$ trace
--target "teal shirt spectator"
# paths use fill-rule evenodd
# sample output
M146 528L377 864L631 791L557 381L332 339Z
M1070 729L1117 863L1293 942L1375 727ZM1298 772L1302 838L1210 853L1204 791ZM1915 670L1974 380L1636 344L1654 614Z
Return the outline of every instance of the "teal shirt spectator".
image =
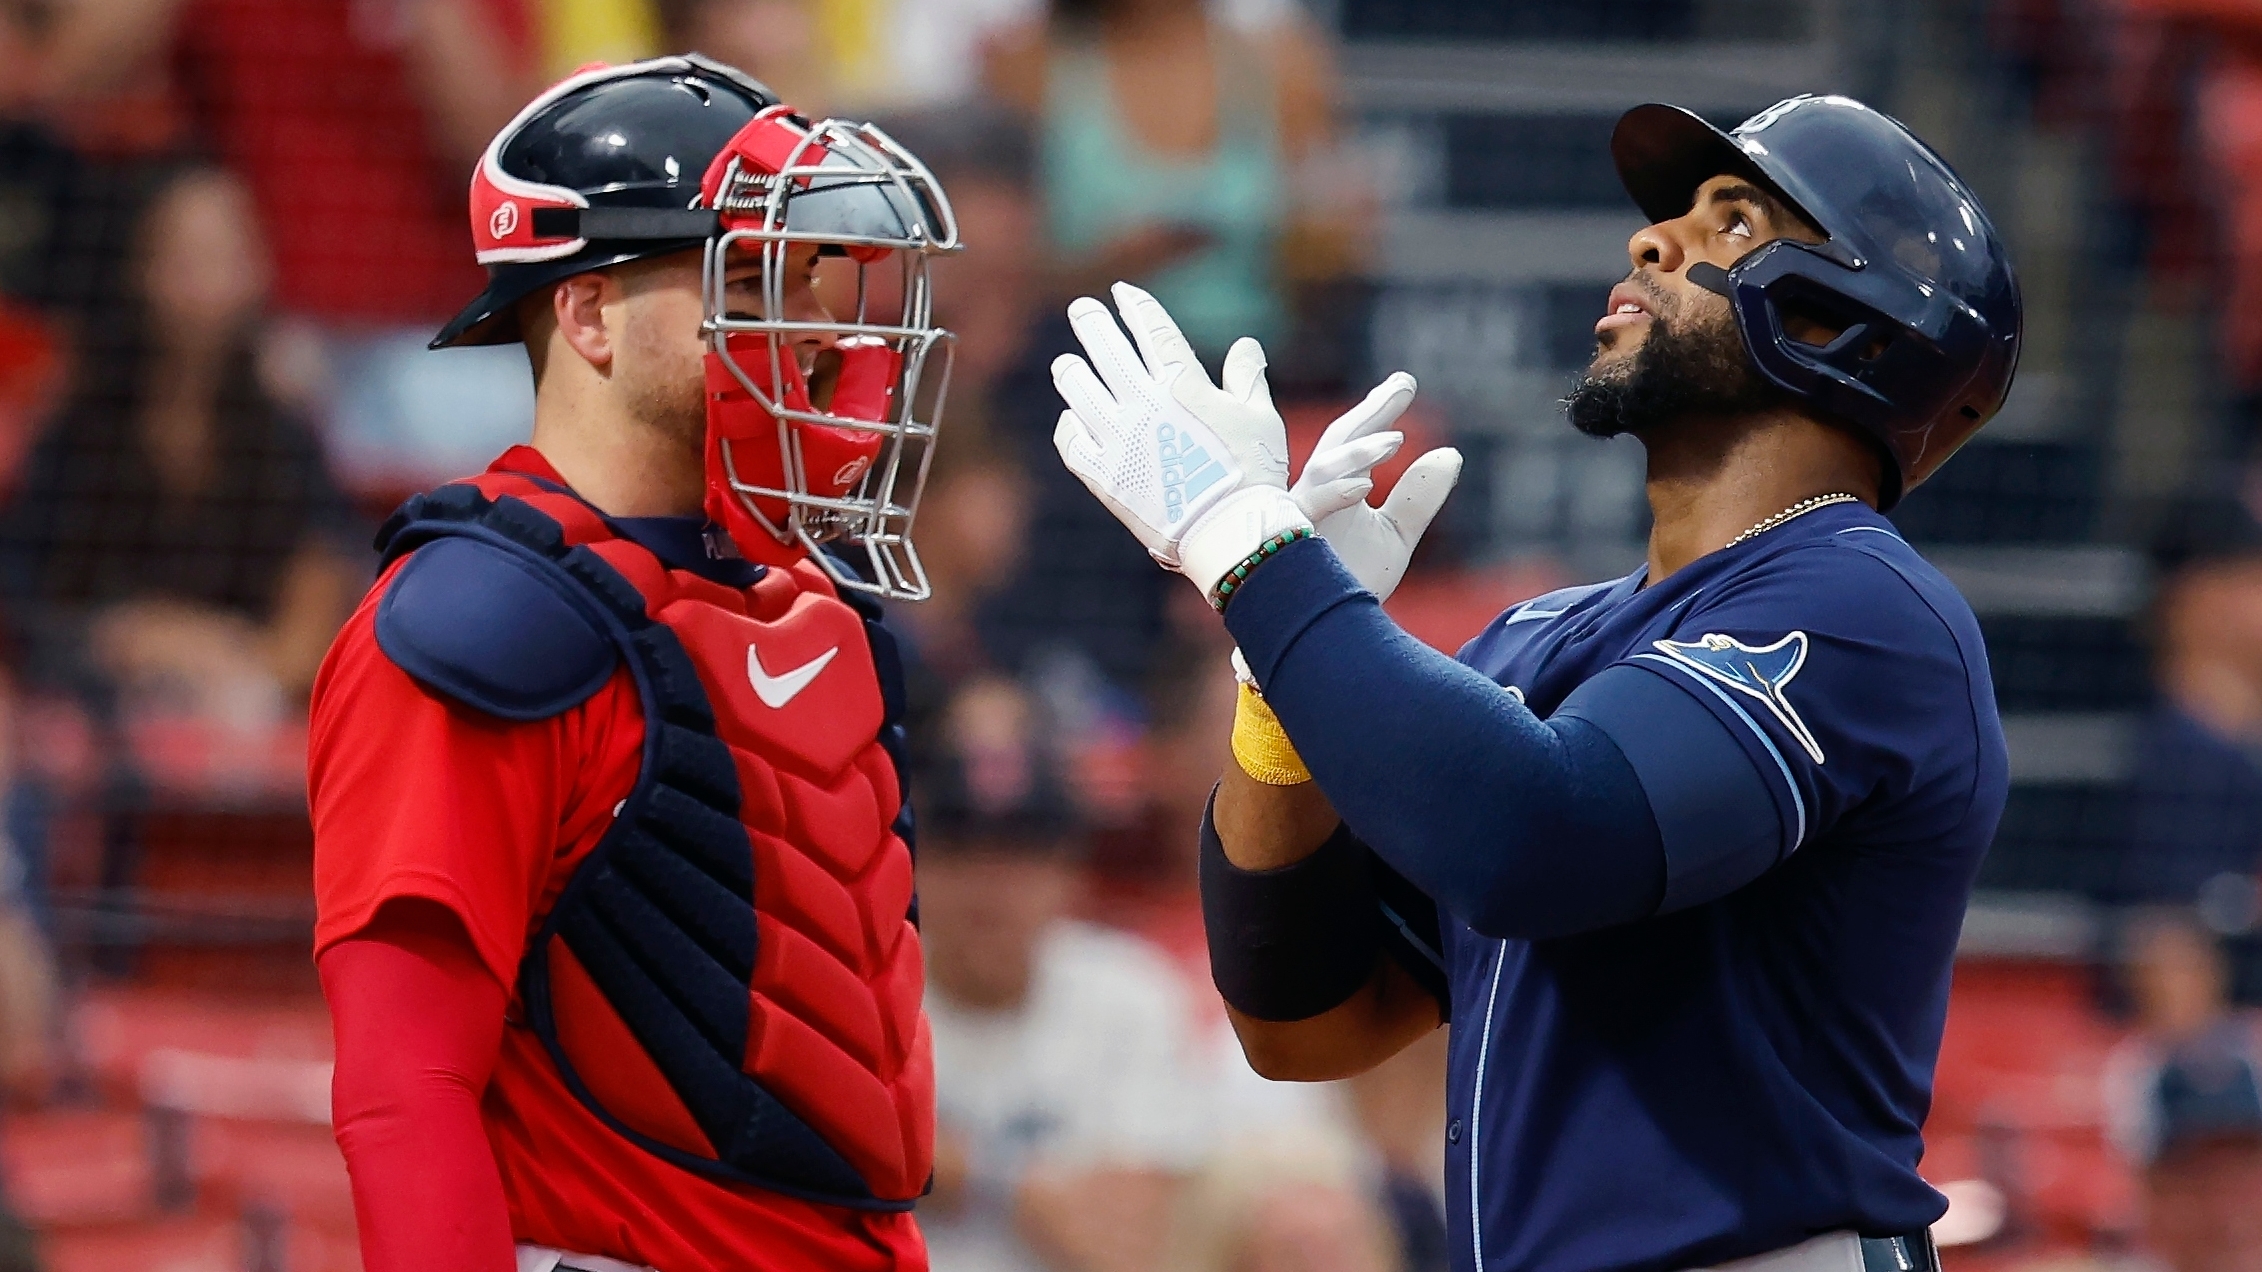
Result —
M1272 78L1254 47L1213 27L1214 62L1219 79L1216 142L1209 156L1193 159L1154 154L1134 136L1116 108L1104 55L1092 40L1076 40L1056 48L1051 57L1041 135L1041 160L1050 236L1056 249L1071 257L1093 253L1127 232L1158 223L1207 231L1211 244L1139 283L1161 300L1197 349L1215 354L1244 334L1269 342L1286 328L1275 267L1275 246L1285 215L1285 184Z

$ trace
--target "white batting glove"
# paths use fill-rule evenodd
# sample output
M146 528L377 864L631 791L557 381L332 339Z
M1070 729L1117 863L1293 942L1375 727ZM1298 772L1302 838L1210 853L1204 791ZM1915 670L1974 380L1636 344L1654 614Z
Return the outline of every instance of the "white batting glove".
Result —
M1414 550L1459 478L1463 459L1457 450L1446 446L1426 453L1410 465L1380 509L1365 503L1374 486L1372 471L1402 448L1405 434L1390 429L1416 395L1415 378L1399 371L1371 390L1364 399L1328 426L1290 491L1292 496L1358 583L1386 601L1403 577ZM1231 659L1237 681L1256 683L1239 648Z
M1222 578L1269 539L1313 524L1288 492L1286 430L1270 399L1261 347L1245 337L1229 350L1224 367L1225 389L1211 382L1173 320L1152 296L1126 283L1116 283L1113 296L1138 346L1136 352L1103 304L1086 296L1071 303L1067 313L1088 359L1063 354L1052 366L1054 383L1069 408L1061 415L1053 440L1067 467L1132 531L1159 563L1184 575L1209 598Z
M1405 435L1389 428L1412 402L1417 388L1413 376L1397 371L1326 429L1290 493L1359 584L1386 600L1401 581L1414 550L1458 480L1463 462L1458 451L1447 446L1425 453L1408 468L1379 509L1365 502L1374 485L1372 471L1399 451Z

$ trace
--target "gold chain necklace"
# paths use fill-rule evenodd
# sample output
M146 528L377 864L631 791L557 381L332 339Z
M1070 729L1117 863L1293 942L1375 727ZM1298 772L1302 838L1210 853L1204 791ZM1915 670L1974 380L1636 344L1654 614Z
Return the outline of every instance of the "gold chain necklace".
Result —
M1856 501L1858 497L1845 491L1806 498L1764 519L1730 540L1723 548L1731 548L1805 514L1830 505Z

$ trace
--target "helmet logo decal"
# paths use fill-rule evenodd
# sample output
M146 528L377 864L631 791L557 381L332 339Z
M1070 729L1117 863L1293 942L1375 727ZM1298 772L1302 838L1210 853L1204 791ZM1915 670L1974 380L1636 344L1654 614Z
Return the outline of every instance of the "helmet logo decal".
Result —
M832 485L837 488L845 489L853 485L869 469L871 461L869 457L858 456L843 464L832 477Z
M489 226L492 236L498 240L508 239L516 229L519 221L519 209L516 201L504 200L496 206L490 218Z

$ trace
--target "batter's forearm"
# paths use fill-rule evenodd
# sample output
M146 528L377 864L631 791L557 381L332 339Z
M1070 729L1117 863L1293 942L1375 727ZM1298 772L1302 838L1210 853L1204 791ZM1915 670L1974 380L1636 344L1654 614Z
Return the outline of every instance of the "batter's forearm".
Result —
M1230 764L1220 779L1214 807L1215 824L1228 861L1242 870L1268 870L1290 865L1311 855L1342 821L1315 781L1286 786L1262 784Z
M1371 857L1344 829L1315 784L1269 785L1234 767L1224 775L1202 830L1202 881L1213 972L1250 1066L1267 1078L1283 1081L1327 1081L1366 1071L1439 1024L1440 1005L1385 953L1379 937L1379 905L1370 879Z
M1319 1016L1292 1022L1262 1021L1228 1007L1229 1018L1252 1070L1272 1081L1336 1081L1370 1071L1443 1023L1437 999L1387 956L1378 957L1372 976L1351 998Z

